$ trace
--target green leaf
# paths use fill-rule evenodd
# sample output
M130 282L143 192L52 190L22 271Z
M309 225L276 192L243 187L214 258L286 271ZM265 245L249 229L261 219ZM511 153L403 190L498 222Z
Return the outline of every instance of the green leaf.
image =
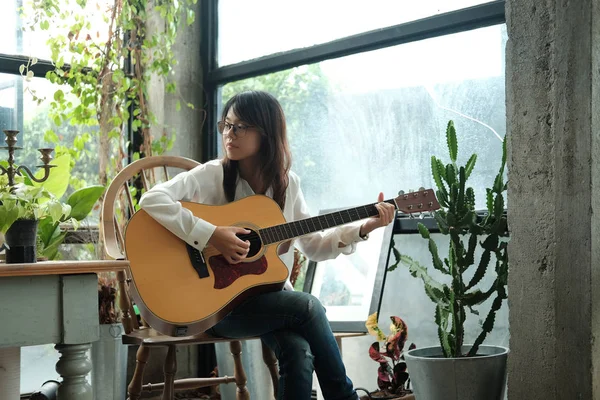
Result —
M428 245L429 243L428 248L432 257L432 261L434 268L442 272L447 273L449 272L444 268L444 267L442 262L439 256L437 246L434 240L430 238Z
M433 214L434 218L436 221L439 229L442 234L448 234L449 228L448 224L446 220L443 215L446 215L441 212L434 212Z
M494 204L494 208L493 213L496 219L501 219L503 215L504 211L504 199L502 195L503 194L498 194L495 199Z
M412 276L421 279L425 286L426 293L433 302L437 304L444 304L448 301L445 298L444 289L443 285L438 282L429 275L426 267L422 265L411 257L401 254L399 255L400 263L408 267Z
M67 202L72 208L70 216L76 220L80 221L87 217L100 197L101 197L105 190L105 187L100 185L96 185L77 190L69 196Z
M468 179L475 166L477 158L477 154L473 154L469 159L466 165L466 178Z
M49 201L46 207L47 212L50 217L53 221L59 221L66 217L70 214L71 210L71 205L64 205L58 201Z
M482 253L477 270L468 284L465 290L469 290L479 283L484 276L487 270L489 264L491 252L487 250Z
M57 236L60 232L59 225L61 223L53 221L50 217L40 219L38 223L37 235L41 242L44 247L49 245L53 237Z
M430 237L430 233L426 226L425 225L421 223L418 223L417 226L419 232L424 239L429 239Z
M493 207L494 201L493 194L492 190L488 188L487 190L486 188L486 205L489 216L493 214Z
M63 243L67 233L68 232L57 230L59 232L57 236L53 237L51 241L41 249L38 250L39 255L46 257L50 260L55 260L60 259L59 246Z
M445 324L447 327L448 312L444 310L440 305L437 305L435 313L435 321L438 326L438 337L445 357L451 357L451 350L449 336L445 329Z
M492 293L494 293L493 287L489 291L483 292L477 289L472 292L466 294L463 298L463 304L466 306L471 306L477 305L482 303L489 298Z
M447 164L446 167L446 181L448 182L449 186L451 186L456 183L457 183L456 169L453 164Z
M458 145L457 141L456 132L453 121L451 119L448 123L446 133L447 143L449 151L450 158L453 163L455 163L457 159Z
M63 196L67 189L69 184L71 169L71 156L68 154L64 154L51 161L51 164L56 165L56 167L50 169L50 173L48 179L42 183L33 182L32 185L36 187L42 187L59 199ZM41 169L34 174L37 179L41 179L45 172Z
M432 175L437 186L439 190L442 190L444 187L442 180L442 176L441 176L439 167L438 166L438 161L436 157L432 155L431 160L431 167Z
M54 94L54 100L58 102L62 102L60 101L64 100L64 92L62 90L58 89Z

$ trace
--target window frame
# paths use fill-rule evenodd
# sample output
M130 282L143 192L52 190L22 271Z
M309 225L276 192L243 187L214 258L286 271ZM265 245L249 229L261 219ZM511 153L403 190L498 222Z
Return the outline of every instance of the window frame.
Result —
M227 83L288 69L299 66L417 41L506 23L505 0L498 0L372 31L362 33L305 48L295 49L225 66L218 66L218 0L207 0L202 2L201 16L202 36L209 39L202 42L200 52L204 74L203 80L206 96L207 119L202 129L202 162L214 159L218 153L218 144L212 128L217 121L218 87Z

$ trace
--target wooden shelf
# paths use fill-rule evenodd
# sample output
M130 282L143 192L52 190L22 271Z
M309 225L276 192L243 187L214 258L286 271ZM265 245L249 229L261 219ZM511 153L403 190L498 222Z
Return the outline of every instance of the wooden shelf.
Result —
M78 274L118 271L129 268L129 261L125 260L87 260L85 261L46 261L28 264L10 264L0 263L0 277L47 275L55 275Z

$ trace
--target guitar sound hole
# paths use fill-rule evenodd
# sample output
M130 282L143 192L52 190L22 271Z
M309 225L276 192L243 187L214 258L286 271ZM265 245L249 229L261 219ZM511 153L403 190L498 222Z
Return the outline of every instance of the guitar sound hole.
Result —
M257 254L260 250L262 246L262 241L261 243L260 237L256 231L249 228L245 228L252 232L248 234L236 234L241 240L246 241L246 240L250 241L250 250L247 256L248 258L252 257Z

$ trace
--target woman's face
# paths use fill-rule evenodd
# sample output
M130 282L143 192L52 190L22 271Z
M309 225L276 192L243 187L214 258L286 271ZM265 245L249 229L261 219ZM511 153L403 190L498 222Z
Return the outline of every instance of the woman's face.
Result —
M222 133L223 145L228 158L232 160L239 161L257 155L260 149L261 141L261 135L258 129L243 121L238 118L231 107L228 112L225 119L225 127Z

